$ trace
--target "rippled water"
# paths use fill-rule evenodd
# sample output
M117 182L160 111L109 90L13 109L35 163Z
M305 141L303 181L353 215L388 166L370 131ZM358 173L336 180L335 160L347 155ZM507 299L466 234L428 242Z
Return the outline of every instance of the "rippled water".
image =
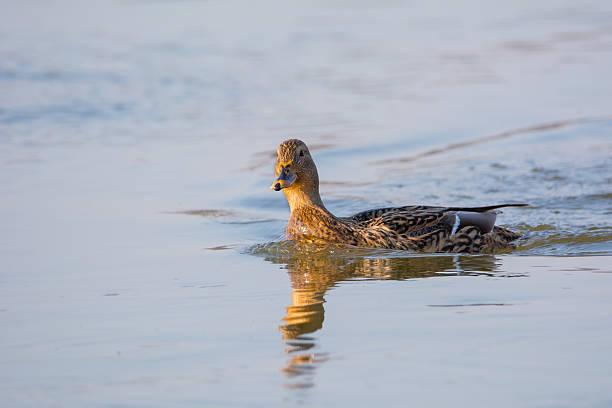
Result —
M612 7L605 1L489 4L322 2L305 4L178 1L38 2L4 2L0 19L0 318L5 335L0 338L0 393L6 406L313 406L342 405L493 406L609 406L612 402L612 308L612 81ZM268 190L276 146L289 136L303 139L310 147L319 170L323 200L331 211L341 216L378 206L418 204L467 206L527 201L529 208L506 208L497 223L525 234L514 252L483 256L426 255L392 251L295 244L281 240L289 213L283 194Z

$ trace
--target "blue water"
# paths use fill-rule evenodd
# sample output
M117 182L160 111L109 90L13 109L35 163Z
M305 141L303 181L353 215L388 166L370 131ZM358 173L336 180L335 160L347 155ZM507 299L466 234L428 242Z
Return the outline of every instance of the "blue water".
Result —
M612 289L612 81L612 8L604 1L490 4L318 2L308 4L177 1L37 2L3 2L0 18L0 320L0 392L7 407L317 406L346 405L517 407L603 407L612 405L611 293ZM485 205L503 202L528 202L531 207L505 209L497 221L524 236L512 253L483 256L454 256L297 245L281 241L289 213L283 194L269 190L276 147L282 140L296 137L308 142L319 170L325 205L338 216L391 204Z

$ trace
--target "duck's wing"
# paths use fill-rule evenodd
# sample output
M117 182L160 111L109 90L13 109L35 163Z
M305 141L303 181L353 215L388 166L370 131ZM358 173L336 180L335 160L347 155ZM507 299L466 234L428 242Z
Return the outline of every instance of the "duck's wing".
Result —
M473 207L443 207L421 206L390 207L365 211L346 218L349 222L366 227L380 225L399 233L411 236L417 236L436 230L445 230L451 235L463 228L469 226L475 226L484 234L491 232L495 226L496 214L493 210L500 208L514 206L526 206L526 204L502 204L493 206Z
M366 228L371 228L382 227L394 231L395 233L410 236L417 236L429 233L435 230L444 230L451 234L459 225L457 219L456 212L452 211L448 211L443 208L434 208L430 208L407 211L398 210L394 211L387 211L378 217L361 222L358 224Z
M405 213L433 211L435 212L442 211L457 211L464 212L485 213L499 208L508 207L521 207L526 206L529 204L517 203L507 203L498 205L475 207L452 207L430 206L424 206L420 205L412 206L390 207L366 210L348 217L344 217L343 220L355 222L362 222L374 219L388 213Z
M524 207L530 205L525 203L508 203L502 204L489 206L473 207L445 207L446 210L453 211L473 212L477 213L481 213L491 211L499 208L510 207Z
M372 209L360 212L348 217L344 217L341 219L348 221L360 223L366 221L372 220L380 217L385 214L390 213L410 213L419 211L430 210L443 210L445 207L421 206L403 206L401 207L388 207L384 208Z

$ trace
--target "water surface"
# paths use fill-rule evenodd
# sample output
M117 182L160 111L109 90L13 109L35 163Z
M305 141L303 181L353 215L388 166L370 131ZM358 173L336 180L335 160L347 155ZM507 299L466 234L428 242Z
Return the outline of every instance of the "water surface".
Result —
M465 1L452 7L436 2L420 5L403 2L317 2L307 5L263 1L256 9L239 2L160 1L56 2L4 2L0 19L0 319L0 394L10 407L327 406L331 405L448 406L606 407L612 405L612 100L612 7L604 1L491 4ZM289 213L283 194L270 191L275 146L290 136L306 140L318 165L324 202L331 211L342 216L384 204L484 205L526 201L531 207L504 209L497 222L525 235L513 252L483 256L420 255L397 251L295 245L281 240Z

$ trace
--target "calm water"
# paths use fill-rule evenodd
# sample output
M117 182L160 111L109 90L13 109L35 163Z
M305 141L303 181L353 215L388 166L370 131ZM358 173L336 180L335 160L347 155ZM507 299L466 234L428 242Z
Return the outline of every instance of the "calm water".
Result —
M347 406L612 407L612 6L606 1L493 4L478 2L413 4L406 2L315 2L308 5L200 1L3 2L0 17L0 226L0 393L5 407L210 407ZM289 212L283 195L269 190L275 147L289 136L307 141L318 165L325 204L339 216L389 204L478 205L528 201L530 208L505 209L498 222L525 235L514 252L492 256L417 255L404 252L305 246L281 241Z

